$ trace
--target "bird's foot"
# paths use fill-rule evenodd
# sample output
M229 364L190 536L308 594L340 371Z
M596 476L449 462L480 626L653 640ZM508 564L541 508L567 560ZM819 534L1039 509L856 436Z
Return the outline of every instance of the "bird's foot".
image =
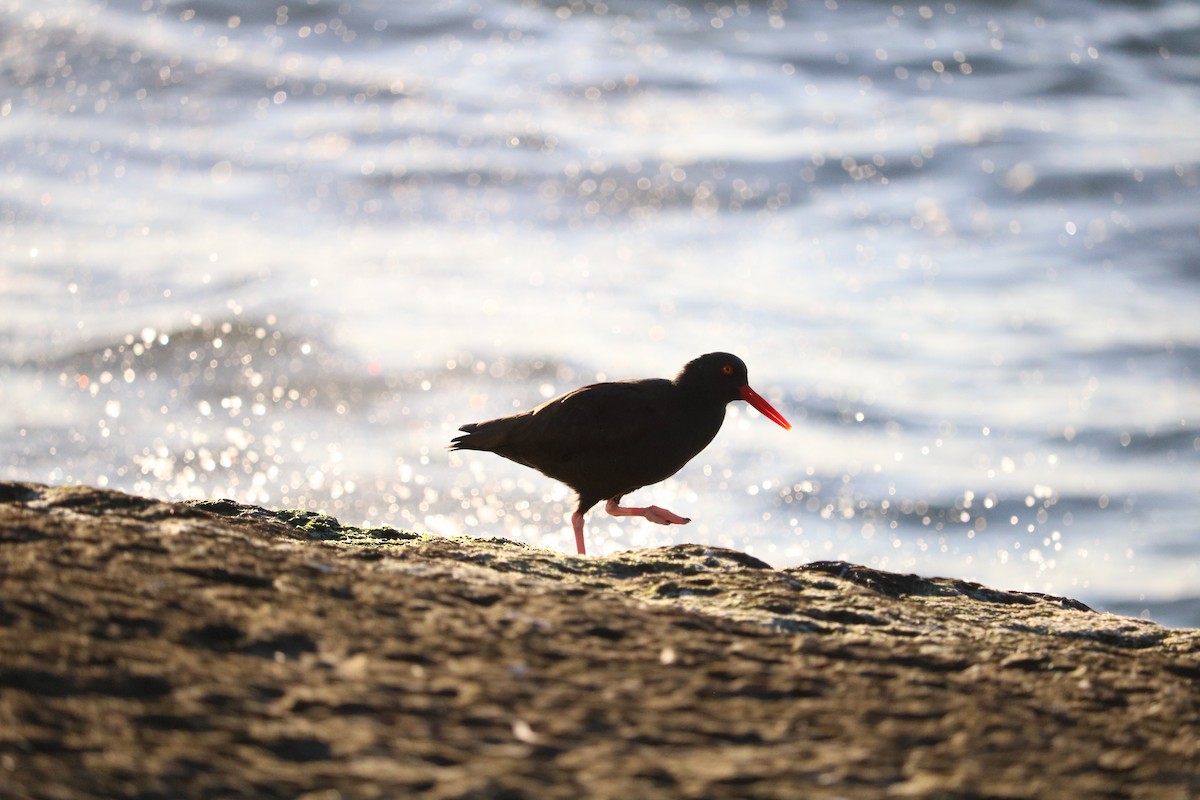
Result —
M606 502L605 511L614 516L640 516L659 525L686 524L690 522L690 518L685 518L659 506L639 507L626 507L619 505L617 499L611 499Z
M651 521L660 525L683 524L690 523L690 518L683 517L661 507L655 506L651 506L640 510L643 512L642 516Z

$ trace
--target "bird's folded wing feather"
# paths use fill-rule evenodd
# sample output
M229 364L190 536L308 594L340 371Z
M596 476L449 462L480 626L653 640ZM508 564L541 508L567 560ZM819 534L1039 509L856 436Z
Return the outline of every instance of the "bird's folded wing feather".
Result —
M578 452L619 449L629 444L644 440L668 424L670 410L669 395L674 386L664 378L587 386L555 398L534 409L529 418L531 424L527 435L538 437L540 445L549 450L569 449Z

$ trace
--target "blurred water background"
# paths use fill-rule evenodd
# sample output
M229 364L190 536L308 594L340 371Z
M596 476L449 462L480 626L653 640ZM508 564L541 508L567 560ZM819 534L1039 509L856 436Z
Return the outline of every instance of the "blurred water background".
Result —
M666 528L592 511L588 536L593 553L687 541L744 549L778 567L836 557L891 570L977 579L998 587L1067 594L1103 609L1200 626L1200 6L1188 0L977 2L514 0L508 2L0 0L0 477L105 486L168 499L212 497L330 512L345 522L493 536L571 551L568 490L494 455L445 451L459 424L504 414L593 380L670 375L697 354L728 349L748 361L752 384L797 425L788 433L736 403L717 441L672 480L630 496L694 518L691 526Z

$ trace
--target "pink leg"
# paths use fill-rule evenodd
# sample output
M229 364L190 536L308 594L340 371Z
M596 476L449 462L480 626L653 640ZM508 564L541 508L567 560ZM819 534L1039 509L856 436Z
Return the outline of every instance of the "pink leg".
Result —
M574 512L571 517L571 521L575 536L577 546L578 554L582 555L586 555L584 536L584 515L579 512Z
M657 506L641 507L624 507L619 504L619 497L608 499L605 508L606 512L614 516L641 516L654 523L664 525L690 523L690 519L679 516L668 510Z

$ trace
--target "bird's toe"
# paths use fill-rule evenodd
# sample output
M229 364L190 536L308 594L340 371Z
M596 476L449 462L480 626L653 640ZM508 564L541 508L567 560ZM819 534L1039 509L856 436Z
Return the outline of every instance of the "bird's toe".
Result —
M656 506L650 506L646 511L646 519L661 525L686 524L692 520L680 516L666 509Z

